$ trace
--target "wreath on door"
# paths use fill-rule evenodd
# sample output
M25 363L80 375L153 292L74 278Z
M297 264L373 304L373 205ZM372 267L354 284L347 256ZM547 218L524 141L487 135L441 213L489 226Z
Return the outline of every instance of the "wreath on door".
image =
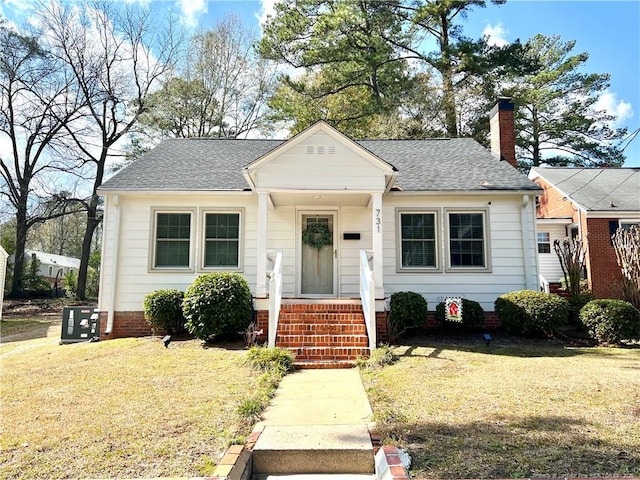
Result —
M314 222L309 224L302 234L303 243L308 246L319 251L324 247L332 244L332 236L327 223Z

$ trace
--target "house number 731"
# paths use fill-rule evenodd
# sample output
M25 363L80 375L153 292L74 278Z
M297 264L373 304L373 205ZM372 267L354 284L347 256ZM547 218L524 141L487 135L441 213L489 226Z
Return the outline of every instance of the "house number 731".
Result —
M377 233L380 233L381 231L381 209L376 209L375 212L375 222Z

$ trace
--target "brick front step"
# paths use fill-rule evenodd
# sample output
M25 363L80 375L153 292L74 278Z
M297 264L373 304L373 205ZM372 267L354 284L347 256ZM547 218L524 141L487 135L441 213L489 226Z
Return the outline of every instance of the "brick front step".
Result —
M357 365L355 360L328 360L326 361L298 361L294 362L294 367L298 369L344 369L353 368Z
M295 364L298 368L331 368L350 367L354 365L357 358L369 356L367 332L361 305L357 304L289 304L283 306L280 314L276 339L276 345L290 350L296 355Z
M367 336L366 326L362 320L360 324L342 324L312 323L312 320L304 321L304 319L297 323L289 322L279 322L278 329L278 335L282 334L287 335L362 335Z
M296 361L302 362L307 361L324 361L339 360L337 361L348 360L353 361L360 357L365 357L369 355L369 349L361 347L345 347L327 346L325 347L292 347L287 349L294 353L296 357Z
M359 324L363 322L363 313L325 312L291 312L285 313L281 312L279 318L279 323L285 324L292 323L304 323L327 324L333 324L337 323L344 324Z
M293 312L300 313L324 313L328 312L339 313L362 313L362 305L358 303L354 303L352 304L282 304L281 309L281 313L289 313Z
M295 347L328 347L332 346L337 347L368 347L368 337L365 335L326 335L318 334L302 335L282 334L278 333L276 342L279 346L284 348Z

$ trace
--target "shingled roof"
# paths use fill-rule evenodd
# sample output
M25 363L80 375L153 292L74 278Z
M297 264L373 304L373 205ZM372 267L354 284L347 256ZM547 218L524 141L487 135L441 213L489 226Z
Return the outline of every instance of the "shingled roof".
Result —
M569 198L580 205L586 211L640 211L640 168L544 168L536 167L531 170L529 177L533 179L537 176L541 177Z
M201 139L168 139L102 184L101 191L233 191L249 190L249 186L242 174L242 168L263 156L287 140L234 139ZM355 140L358 144L398 170L395 188L404 191L452 191L539 190L538 186L505 162L500 161L473 139L457 138L452 139L398 140Z

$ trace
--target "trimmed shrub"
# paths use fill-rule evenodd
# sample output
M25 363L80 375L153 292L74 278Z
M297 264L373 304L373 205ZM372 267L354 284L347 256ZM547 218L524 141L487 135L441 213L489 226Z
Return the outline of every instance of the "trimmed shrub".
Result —
M422 295L414 292L396 292L391 295L390 300L389 329L389 337L393 341L409 328L422 325L426 322L427 318L428 306L427 302Z
M546 335L551 338L557 329L567 323L569 302L558 295L530 290L522 290L505 294L495 300L495 311L502 325L507 332L519 335L530 336Z
M623 340L637 339L640 338L640 312L630 303L622 300L610 299L592 300L584 306L580 311L579 316L580 320L587 329L591 337L600 343L619 343Z
M474 331L482 328L484 324L484 310L478 302L462 298L462 323L452 322L446 322L445 308L445 304L443 301L436 306L435 318L438 323L442 325L453 326L459 326L465 330Z
M252 296L246 280L239 274L226 272L215 272L201 275L188 287L185 293L183 304L183 313L186 319L186 329L198 338L207 341L217 335L230 335L245 330L252 321Z
M574 296L568 297L569 305L570 309L578 311L584 306L591 301L596 299L595 295L594 295L589 291L583 291L578 294Z
M150 293L145 296L143 304L145 319L155 333L159 331L163 331L169 334L178 334L183 332L185 327L185 320L182 309L184 293L178 290L172 289L161 289Z

